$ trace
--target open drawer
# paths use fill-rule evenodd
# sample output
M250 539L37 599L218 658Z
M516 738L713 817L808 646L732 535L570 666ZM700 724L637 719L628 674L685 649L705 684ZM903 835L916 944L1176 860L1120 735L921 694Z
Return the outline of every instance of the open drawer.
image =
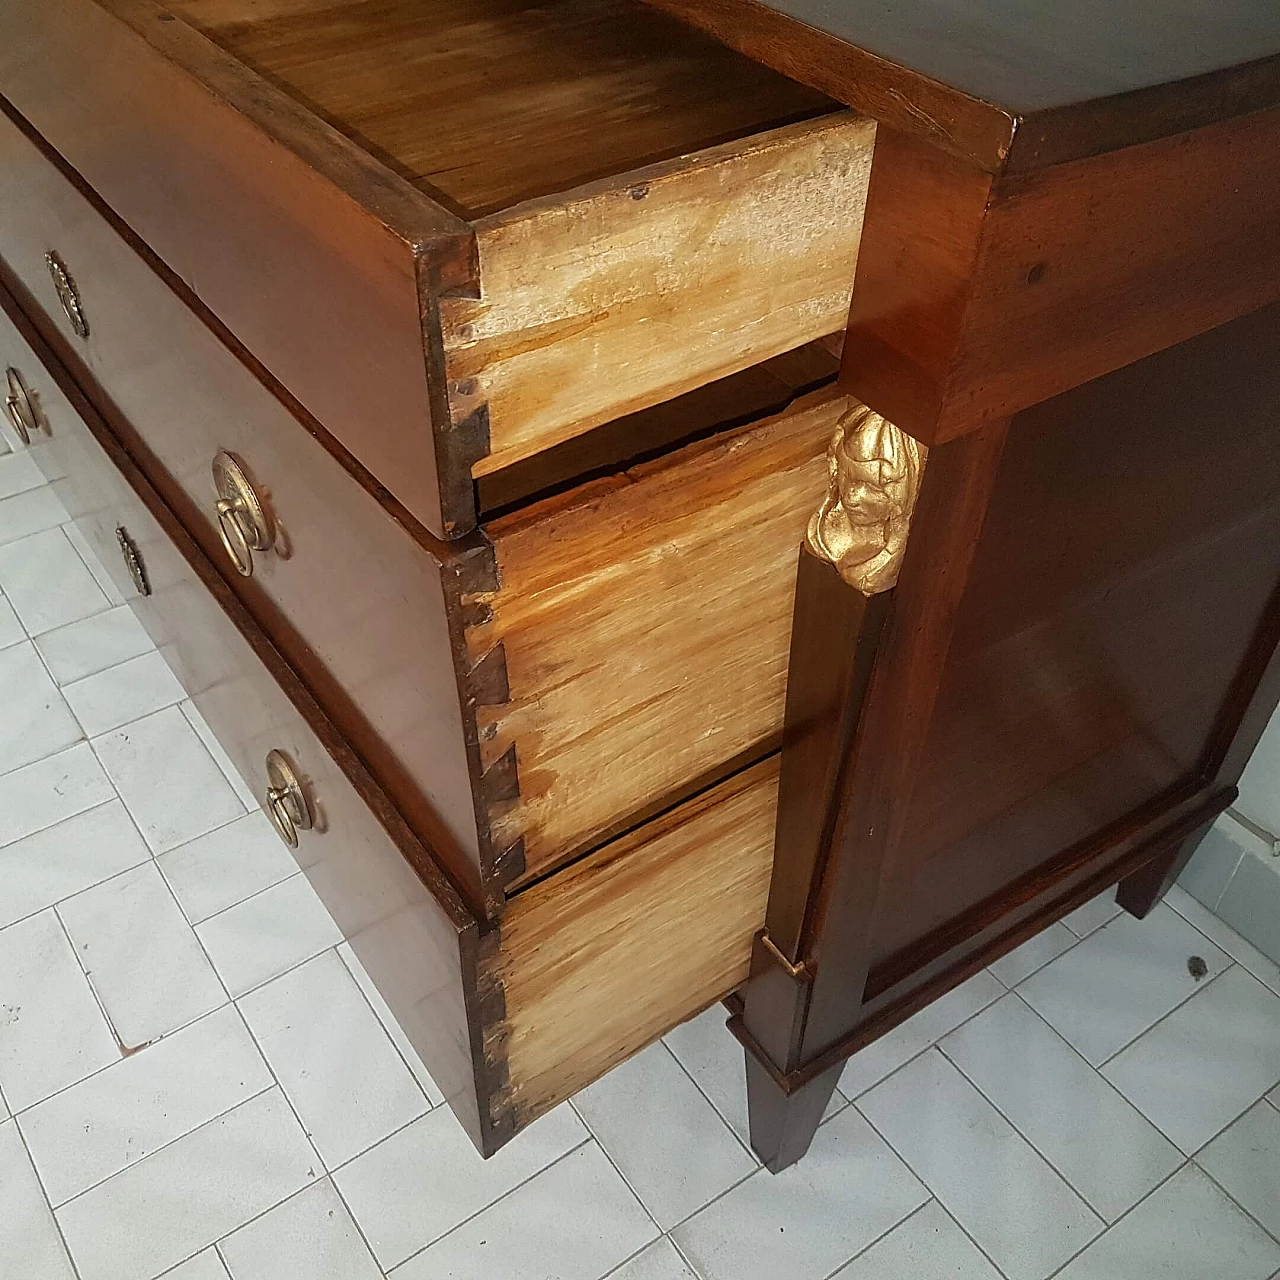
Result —
M0 92L295 398L437 536L455 537L476 524L475 483L594 429L844 328L851 293L874 127L811 91L728 51L633 0L396 0L378 5L330 0L179 0L166 11L147 0L8 0L0 9Z
M84 534L242 773L254 784L282 834L295 840L294 856L351 944L476 1145L487 1155L529 1122L674 1026L737 988L747 977L752 939L762 924L771 871L778 757L767 757L519 894L494 924L479 920L278 650L273 646L4 293L0 291L0 364L21 371L26 441ZM290 780L278 770L281 758L296 779L298 789L271 797Z

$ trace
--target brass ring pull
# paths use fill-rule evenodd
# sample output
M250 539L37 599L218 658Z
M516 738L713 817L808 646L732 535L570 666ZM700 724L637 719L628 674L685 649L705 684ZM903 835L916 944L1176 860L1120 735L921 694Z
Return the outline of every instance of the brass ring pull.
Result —
M24 446L29 444L32 436L38 432L40 425L30 393L19 371L15 368L9 367L6 372L8 391L5 401L5 412L15 432Z
M221 541L236 571L242 576L249 577L254 572L253 551L266 551L274 544L274 532L265 509L239 463L231 454L224 451L217 454L211 467L217 496L216 514Z
M313 826L313 819L308 801L290 760L280 750L271 750L266 757L266 768L268 780L266 811L277 832L289 848L297 848L299 841L298 830L310 830Z

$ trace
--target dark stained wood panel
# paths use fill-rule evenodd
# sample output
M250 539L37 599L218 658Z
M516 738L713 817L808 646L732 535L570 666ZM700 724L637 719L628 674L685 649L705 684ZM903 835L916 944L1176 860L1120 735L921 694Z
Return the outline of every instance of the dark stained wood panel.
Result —
M835 108L824 96L747 59L634 0L302 0L181 0L171 6L212 40L299 99L343 133L466 217L477 217L528 200Z
M1280 356L1280 309L1273 307L1047 402L1014 418L950 647L928 740L883 892L875 961L887 958L1099 828L1197 774L1233 682L1246 659L1280 575L1280 386L1272 375Z

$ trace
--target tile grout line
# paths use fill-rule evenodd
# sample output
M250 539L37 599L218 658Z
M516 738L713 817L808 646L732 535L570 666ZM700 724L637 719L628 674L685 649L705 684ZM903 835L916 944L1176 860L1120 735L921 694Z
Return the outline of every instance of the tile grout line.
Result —
M442 1102L438 1104L433 1101L422 1084L413 1068L402 1051L374 1005L348 964L340 949L344 945L351 946L350 941L344 937L343 942L336 944L331 948L342 967L349 977L372 1014L377 1024L386 1035L393 1049L407 1070L426 1101L429 1113L445 1102L443 1092L435 1081L425 1063L422 1066L435 1087L441 1094ZM397 1020L397 1025L407 1041L409 1037ZM354 947L351 954L355 955ZM360 958L356 957L357 963ZM392 1015L394 1020L394 1011ZM412 1041L409 1046L412 1047Z
M946 1204L925 1178L920 1175L906 1158L892 1143L888 1138L859 1107L858 1113L864 1121L928 1193L929 1198L935 1200L957 1227L991 1265L998 1275L1007 1279L1007 1274L993 1259L988 1252L964 1225L957 1216L948 1209ZM859 1251L855 1258L866 1252L865 1248Z
M12 1118L17 1136L28 1161L43 1201L54 1224L58 1239L75 1277L80 1280L81 1274L79 1266L71 1250L34 1160L25 1136L15 1114Z
M1062 1265L1046 1276L1043 1280L1052 1280L1059 1275L1089 1248L1103 1238L1156 1194L1192 1163L1187 1157L1170 1173L1153 1187L1132 1206L1119 1216L1114 1223L1109 1224L1103 1232L1089 1241L1064 1261Z
M1280 1244L1280 1235L1272 1231L1237 1199L1210 1171L1201 1166L1194 1156L1188 1161L1194 1168L1211 1181L1216 1188L1242 1213L1253 1222L1275 1243Z
M758 1167L763 1167L756 1153L741 1137L723 1114L715 1102L701 1085L676 1052L666 1042L664 1035L659 1040L681 1070L712 1109L715 1115L747 1154ZM726 1026L725 1035L729 1034Z
M1239 967L1246 972L1234 959L1228 956L1226 966L1218 973L1204 980L1198 981L1192 990L1157 1019L1093 1068L1101 1075L1103 1069L1136 1043L1140 1039L1165 1021L1201 993L1225 976L1231 969Z
M510 1188L504 1193L455 1224L446 1231L433 1238L396 1263L387 1271L388 1275L403 1266L510 1196L535 1178L564 1161L576 1152L593 1143L599 1145L588 1129L588 1136L563 1153Z

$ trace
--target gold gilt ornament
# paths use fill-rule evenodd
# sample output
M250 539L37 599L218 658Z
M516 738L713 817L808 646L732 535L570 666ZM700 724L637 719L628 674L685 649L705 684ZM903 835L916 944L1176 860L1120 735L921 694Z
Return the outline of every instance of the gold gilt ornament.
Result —
M927 454L927 448L866 406L856 401L838 424L828 450L829 488L826 497L808 525L807 542L812 551L835 566L845 582L869 596L891 589L897 580Z

